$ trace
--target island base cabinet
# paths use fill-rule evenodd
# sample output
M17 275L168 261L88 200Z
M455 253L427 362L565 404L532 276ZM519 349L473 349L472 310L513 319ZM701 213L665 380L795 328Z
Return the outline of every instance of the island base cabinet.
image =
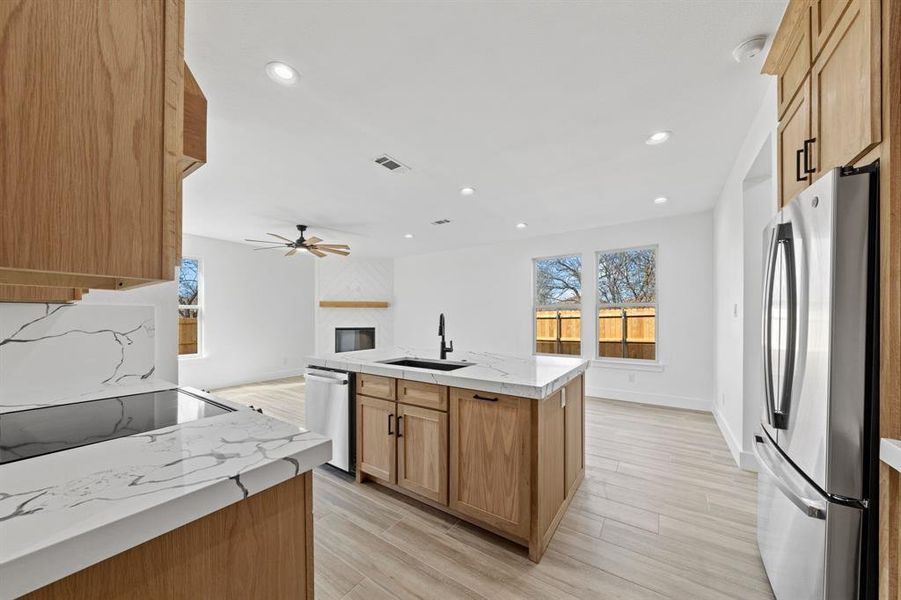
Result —
M450 507L459 513L472 517L521 540L528 540L530 528L531 434L531 409L535 400L452 388L450 394Z
M307 472L57 581L22 597L27 600L86 600L127 598L131 600L220 598L225 599L261 598L293 598L313 600L313 561L312 472Z
M396 402L362 396L358 396L357 431L357 440L359 460L358 475L366 474L393 484L396 482Z
M400 487L444 505L448 504L448 446L447 433L448 421L446 413L421 407L398 404L397 429L397 483Z

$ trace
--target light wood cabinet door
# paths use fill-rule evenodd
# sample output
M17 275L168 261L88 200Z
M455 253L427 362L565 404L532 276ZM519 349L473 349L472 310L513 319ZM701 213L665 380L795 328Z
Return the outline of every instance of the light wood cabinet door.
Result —
M174 277L181 231L178 215L181 190L180 158L182 146L183 0L132 2L69 2L6 0L0 3L0 64L0 170L0 283L113 289Z
M444 505L448 504L448 422L446 413L421 407L398 404L397 427L397 483L400 487Z
M566 384L565 391L565 485L568 497L574 490L573 489L584 469L584 404L583 375Z
M836 167L851 164L881 141L881 87L880 3L876 0L853 0L842 15L811 70L812 92L811 130L816 140L811 160L817 171L817 176Z
M450 393L450 508L499 530L524 540L528 539L530 528L530 505L531 471L530 467L531 411L533 400L491 393L451 388Z
M538 464L537 469L538 478L537 485L537 532L543 537L553 521L566 497L566 478L565 459L566 455L565 440L565 414L564 393L562 389L537 403L538 416L537 441Z
M839 19L850 3L850 0L813 0L811 6L811 29L812 55L815 60L825 45L830 35L836 27Z
M396 483L396 406L395 402L360 396L357 403L358 451L358 468L364 473L391 483Z
M779 65L777 79L777 98L779 119L783 118L799 91L809 71L811 63L810 28L809 10L805 9L805 12L792 34L787 46L786 52Z
M804 158L805 140L810 139L810 107L809 80L802 84L801 92L797 95L779 125L777 132L777 143L779 174L779 192L780 206L784 206L791 199L810 184L810 174L804 172Z

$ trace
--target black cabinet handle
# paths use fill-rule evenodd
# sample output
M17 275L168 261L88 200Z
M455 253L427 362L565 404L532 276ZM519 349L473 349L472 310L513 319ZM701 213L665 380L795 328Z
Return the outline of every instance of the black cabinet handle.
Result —
M816 142L816 138L811 138L804 141L803 149L804 155L804 173L811 174L815 172L815 169L809 166L810 152L810 146Z
M809 178L806 175L802 177L801 174L801 168L802 154L805 154L805 149L803 148L796 151L796 182L805 181ZM805 170L806 168L806 157L805 159Z
M397 436L398 438L403 437L402 428L403 415L397 417Z
M394 433L392 430L392 422L394 417L394 413L390 413L387 415L388 425L388 435L393 435Z
M479 400L497 402L499 398L495 397L488 397L482 396L478 394L474 394L472 398Z

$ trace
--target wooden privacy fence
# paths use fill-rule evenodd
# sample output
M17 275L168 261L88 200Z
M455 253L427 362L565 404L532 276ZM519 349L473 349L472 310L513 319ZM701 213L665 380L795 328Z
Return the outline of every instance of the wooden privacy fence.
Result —
M180 317L178 321L178 333L179 355L190 354L196 354L198 351L198 319L195 317Z
M616 308L601 308L598 313L598 357L648 359L652 360L656 358L656 309L652 307ZM536 351L540 353L576 355L581 354L581 310L537 310L535 316Z

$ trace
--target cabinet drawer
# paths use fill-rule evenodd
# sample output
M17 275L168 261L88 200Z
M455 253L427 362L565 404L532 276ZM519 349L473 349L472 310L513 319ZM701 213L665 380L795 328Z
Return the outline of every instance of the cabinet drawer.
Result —
M397 401L403 403L437 410L446 411L448 400L448 387L439 385L415 381L401 380L397 380Z
M810 69L811 63L810 24L809 10L805 10L805 14L798 24L792 36L786 52L779 66L777 79L778 83L777 96L779 119L783 117L804 81Z
M356 379L356 392L361 395L388 400L395 400L395 380L392 378L360 373Z

